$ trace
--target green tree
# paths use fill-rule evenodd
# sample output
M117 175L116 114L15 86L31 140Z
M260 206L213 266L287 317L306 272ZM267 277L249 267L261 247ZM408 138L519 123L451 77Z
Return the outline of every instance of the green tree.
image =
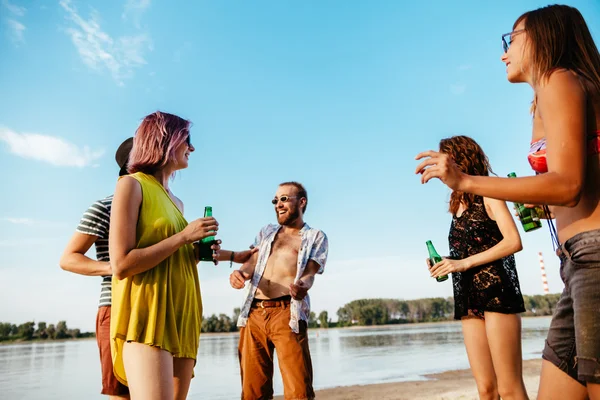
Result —
M239 317L241 313L241 309L238 307L239 308L234 308L233 312L232 321L237 325L237 322ZM237 330L237 326L236 327Z
M224 314L220 314L218 320L217 332L230 332L233 324L232 323L231 319L228 315Z
M66 321L59 321L56 327L56 331L55 338L58 339L63 339L68 337L68 330L67 326Z
M23 339L26 340L31 340L33 337L35 330L35 323L33 322L27 322L18 326L18 336Z
M38 322L38 327L35 333L36 336L42 339L46 339L48 336L47 332L46 331L47 327L46 322Z
M76 329L78 328L74 329L69 329L67 332L67 337L75 338L79 338L82 336L81 333L80 329Z
M12 333L12 325L9 323L0 323L0 341L7 340L11 337Z
M214 314L207 318L203 318L201 331L204 332L216 332L217 322L218 324L218 318Z
M317 327L316 317L315 313L311 311L309 315L308 327L310 328L314 328Z
M329 327L328 312L326 311L322 311L319 315L318 319L319 319L321 329L322 328L327 328Z
M56 329L54 325L55 324L49 324L46 330L49 339L54 339L56 336Z
M337 312L338 319L337 326L342 327L351 325L352 321L350 312L346 305L343 307L339 308Z

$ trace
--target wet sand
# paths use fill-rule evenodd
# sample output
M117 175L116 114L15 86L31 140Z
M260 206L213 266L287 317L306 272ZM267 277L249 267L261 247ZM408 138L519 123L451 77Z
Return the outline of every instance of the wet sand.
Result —
M477 400L478 398L475 382L470 369L449 371L426 376L430 380L391 383L357 386L339 387L317 391L315 399L322 400L460 400ZM523 368L523 375L527 391L530 399L536 399L540 372L542 362L541 358L531 360L524 361ZM283 400L283 396L276 396L275 400Z

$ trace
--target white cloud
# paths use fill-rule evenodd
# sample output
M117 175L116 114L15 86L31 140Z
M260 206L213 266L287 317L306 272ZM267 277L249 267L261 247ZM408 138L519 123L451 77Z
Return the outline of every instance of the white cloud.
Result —
M67 17L74 25L66 30L84 63L89 67L98 71L107 70L120 86L124 85L124 80L132 77L135 69L141 67L147 63L144 57L144 52L152 50L152 45L149 37L145 34L118 37L115 41L107 32L102 30L99 21L99 14L93 10L88 21L80 16L70 0L61 0L60 4L67 13Z
M458 68L459 71L464 71L472 69L473 66L470 64L462 64L464 65L460 65Z
M7 19L6 22L9 28L11 40L16 44L24 43L24 32L26 28L23 24L15 20L11 19Z
M137 28L141 28L140 27L141 16L144 12L150 5L150 0L127 0L124 9L122 16L124 20L132 19L134 24Z
M26 12L26 8L22 7L12 4L7 0L2 0L2 5L11 13L15 15L20 17L24 16Z
M0 220L5 221L12 224L19 225L31 226L42 227L60 227L66 225L63 223L51 221L20 217L5 217L0 219Z
M28 218L18 218L10 217L6 217L2 220L10 222L14 224L27 225L32 225L36 222L32 219Z
M102 156L103 150L93 151L87 146L80 147L61 138L33 133L18 133L9 129L0 127L0 140L7 144L11 153L21 157L49 163L56 166L79 167L92 166L92 162Z
M57 238L49 237L28 237L20 239L0 239L0 248L4 247L5 248L28 247L30 248L35 245L43 245L47 244Z
M454 84L450 85L450 90L453 94L458 95L465 93L466 89L466 85L459 83Z
M7 0L2 0L2 6L7 9L9 13L13 15L13 18L5 18L5 22L8 27L9 36L13 43L17 46L25 42L24 35L24 31L26 30L26 26L15 18L23 17L27 10L23 7L18 6L11 3Z

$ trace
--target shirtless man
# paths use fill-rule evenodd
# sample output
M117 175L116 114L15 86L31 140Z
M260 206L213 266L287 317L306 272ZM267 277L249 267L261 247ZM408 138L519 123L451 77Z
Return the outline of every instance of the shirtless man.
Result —
M296 182L287 182L280 184L273 201L278 224L270 224L261 229L253 245L259 249L244 265L230 275L230 285L236 289L243 289L246 281L251 280L238 322L240 328L239 355L242 384L242 400L267 400L273 398L273 352L276 351L284 386L284 399L314 399L312 366L308 343L307 327L310 311L310 301L307 292L312 287L315 275L324 271L328 250L328 239L323 231L309 227L302 219L307 205L307 192L301 184Z

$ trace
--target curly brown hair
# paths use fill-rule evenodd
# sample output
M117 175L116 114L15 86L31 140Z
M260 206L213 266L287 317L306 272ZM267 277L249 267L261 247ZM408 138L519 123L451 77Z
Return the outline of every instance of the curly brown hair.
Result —
M478 143L468 136L459 135L448 138L442 139L439 145L439 151L449 156L463 173L470 175L483 176L494 174L491 168L488 158ZM461 204L467 209L473 204L475 198L475 194L466 193L457 191L453 191L450 198L449 207L450 214L456 215Z

